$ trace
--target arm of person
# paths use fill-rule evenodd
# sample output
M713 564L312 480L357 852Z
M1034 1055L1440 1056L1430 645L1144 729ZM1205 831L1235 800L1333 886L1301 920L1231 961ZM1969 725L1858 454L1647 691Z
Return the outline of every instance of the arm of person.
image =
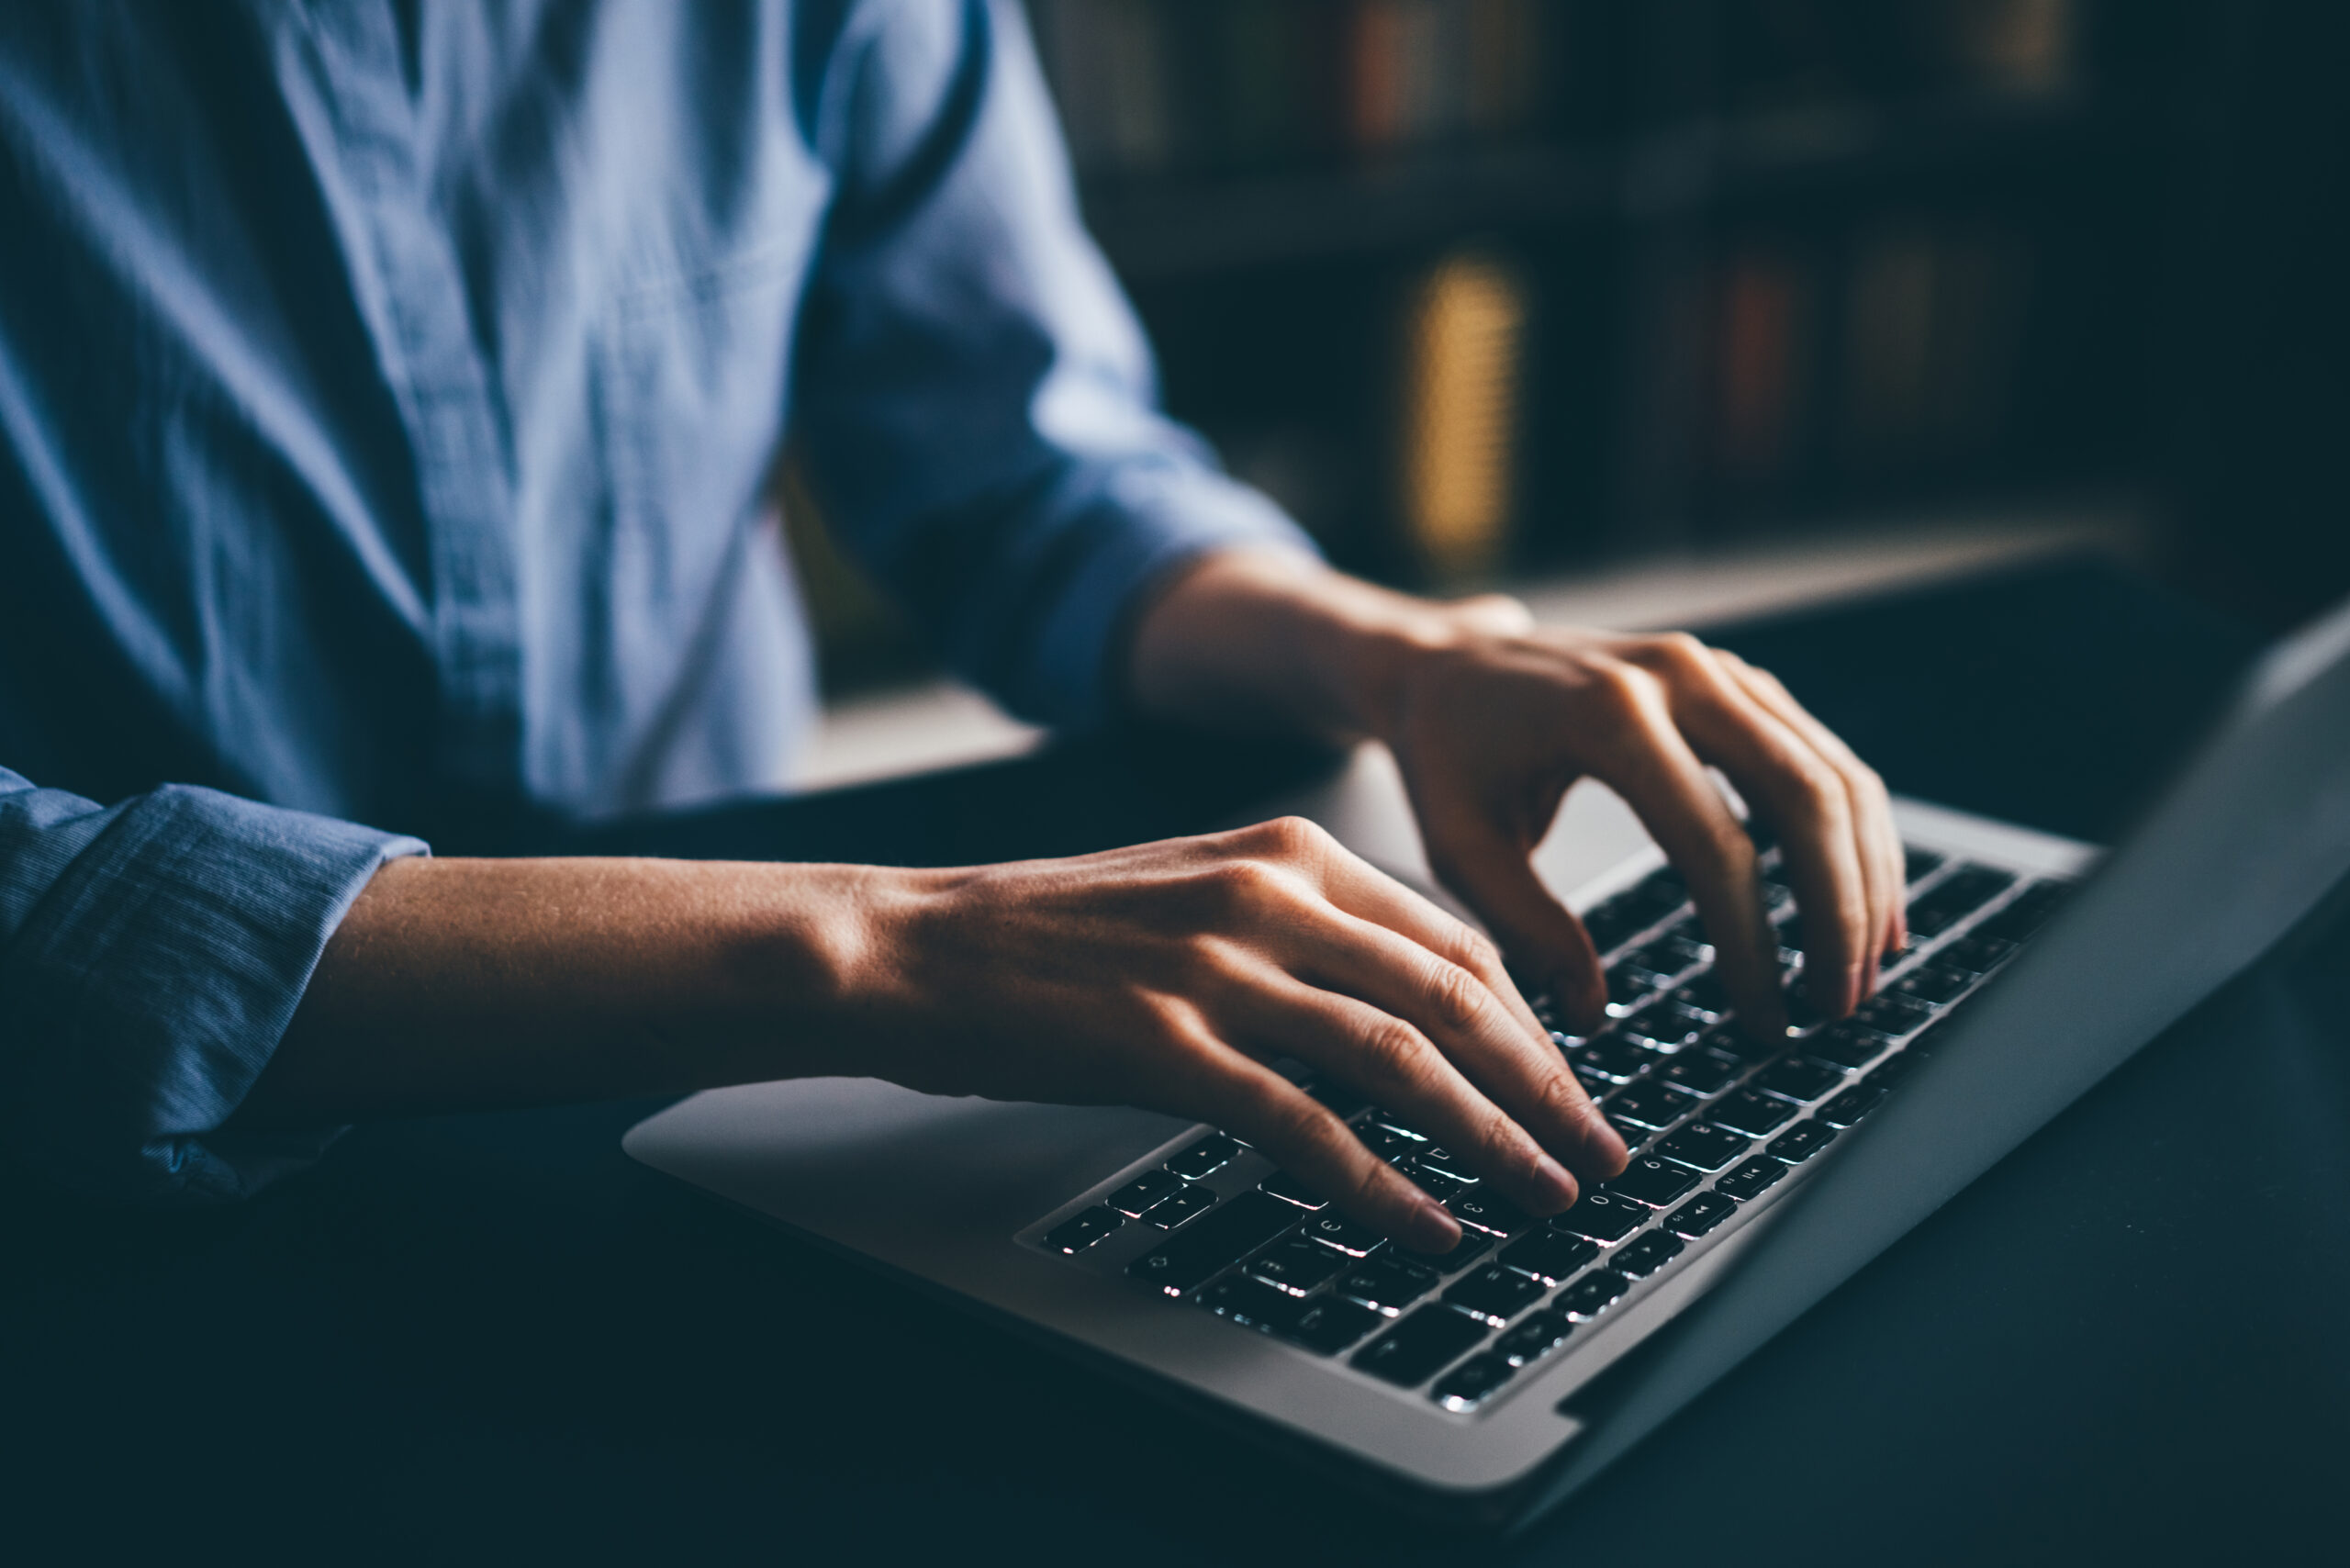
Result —
M1529 860L1572 782L1592 776L1624 796L1688 880L1733 1005L1748 1027L1766 1036L1786 1026L1774 933L1760 896L1755 845L1706 771L1718 767L1760 817L1777 829L1800 911L1808 1001L1828 1017L1844 1016L1874 991L1879 957L1906 944L1903 855L1883 781L1767 673L1685 634L1627 635L1535 626L1521 603L1497 595L1445 605L1377 588L1290 551L1237 550L1208 554L1177 575L1138 618L1128 658L1131 698L1145 711L1200 722L1242 720L1383 741L1395 752L1437 876L1487 924L1518 973L1536 977L1587 1031L1605 1024L1606 981L1587 934L1537 879Z

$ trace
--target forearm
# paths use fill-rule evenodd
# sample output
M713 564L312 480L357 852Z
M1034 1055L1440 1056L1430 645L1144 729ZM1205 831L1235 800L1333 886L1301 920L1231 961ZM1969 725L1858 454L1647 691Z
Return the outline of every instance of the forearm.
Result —
M1308 557L1278 551L1241 549L1213 554L1193 564L1143 610L1128 647L1128 692L1138 710L1152 716L1223 728L1243 725L1350 738L1391 736L1398 679L1409 661L1473 633L1516 633L1530 623L1522 604L1504 596L1490 596L1448 603L1407 596L1339 574Z
M872 959L870 934L887 904L907 890L912 874L860 867L618 859L413 859L384 866L336 930L275 1056L238 1112L238 1126L289 1128L372 1115L666 1092L763 1079L856 1070L844 1001Z

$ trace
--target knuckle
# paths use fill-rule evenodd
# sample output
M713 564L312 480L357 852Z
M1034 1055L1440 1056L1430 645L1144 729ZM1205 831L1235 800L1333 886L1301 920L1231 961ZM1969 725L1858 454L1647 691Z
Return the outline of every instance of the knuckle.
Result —
M1424 1003L1434 1020L1449 1029L1466 1029L1479 1020L1483 1012L1483 982L1465 967L1439 958L1431 962L1421 988Z
M1651 638L1646 645L1651 660L1664 669L1682 677L1710 674L1714 666L1712 651L1699 639L1687 632L1669 632Z
M1304 817L1288 815L1269 820L1254 830L1262 847L1261 852L1280 859L1309 859L1319 854L1329 840L1324 829Z
M1401 1084L1416 1084L1424 1074L1424 1053L1429 1048L1423 1036L1410 1025L1387 1014L1376 1013L1361 1021L1353 1041L1356 1051L1381 1074Z
M1490 936L1465 924L1460 924L1454 942L1453 958L1465 969L1485 975L1500 975L1504 969L1504 960L1499 947Z
M1658 684L1654 677L1634 666L1620 661L1612 660L1594 666L1590 675L1592 695L1606 716L1619 722L1629 723L1644 719L1659 698Z
M1572 1124L1589 1113L1590 1098L1573 1075L1562 1066L1555 1066L1543 1073L1537 1086L1538 1103L1544 1114L1561 1123Z
M1208 879L1220 905L1226 913L1249 913L1262 908L1275 897L1279 890L1279 878L1273 868L1260 859L1237 858L1220 862L1208 873Z

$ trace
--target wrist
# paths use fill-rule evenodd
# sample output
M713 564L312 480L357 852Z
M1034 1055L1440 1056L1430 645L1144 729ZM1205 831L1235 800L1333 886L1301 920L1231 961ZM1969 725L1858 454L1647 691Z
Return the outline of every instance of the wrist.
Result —
M1313 558L1245 549L1212 556L1195 565L1143 616L1133 644L1132 682L1138 706L1147 711L1228 727L1236 723L1269 723L1346 738L1393 739L1413 673L1479 637L1521 633L1532 624L1524 605L1499 594L1448 603L1402 594L1335 572Z
M1531 627L1531 618L1521 601L1498 594L1449 602L1420 599L1339 578L1339 582L1360 592L1336 602L1327 633L1315 640L1328 666L1325 678L1336 691L1356 734L1391 745L1396 740L1416 677L1473 644L1494 636L1519 634Z

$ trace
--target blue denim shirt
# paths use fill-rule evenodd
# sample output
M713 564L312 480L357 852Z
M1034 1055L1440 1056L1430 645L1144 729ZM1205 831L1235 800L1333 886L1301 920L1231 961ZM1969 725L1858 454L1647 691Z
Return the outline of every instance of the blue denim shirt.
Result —
M535 815L585 819L707 799L768 784L812 703L809 642L764 498L787 427L830 521L958 667L1018 712L1063 725L1102 718L1113 629L1142 586L1178 559L1229 542L1304 542L1266 500L1222 476L1194 440L1157 413L1147 347L1107 269L1081 230L1032 50L1012 0L620 0L111 6L61 3L0 7L0 1138L17 1158L81 1188L160 1200L234 1197L315 1153L324 1140L219 1131L267 1060L335 924L382 860Z

